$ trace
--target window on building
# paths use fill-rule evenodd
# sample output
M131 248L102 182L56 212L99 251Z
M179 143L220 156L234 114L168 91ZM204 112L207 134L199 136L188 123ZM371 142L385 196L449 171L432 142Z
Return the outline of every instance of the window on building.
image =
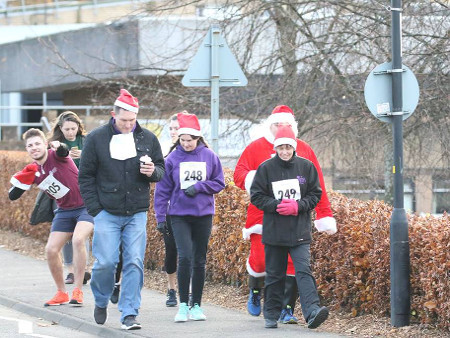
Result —
M205 13L205 7L203 6L197 6L196 9L196 15L200 17L201 17L205 16L204 11Z
M220 20L233 18L235 16L241 13L240 9L236 6L228 5L229 6L215 5L206 5L201 6L196 6L196 15L200 17L205 17L212 18Z
M384 185L382 182L378 182L368 178L358 178L340 177L342 178L335 179L333 183L333 190L337 192L345 195L349 197L364 200L374 200L372 199L384 200Z
M434 214L443 214L445 210L445 212L450 213L450 177L441 175L433 176L433 205L432 209Z
M373 178L363 177L355 178L341 177L339 178L335 178L333 182L333 190L348 197L363 200L385 200L385 185L383 180L374 180ZM407 212L414 212L415 210L414 183L410 178L404 178L404 207Z

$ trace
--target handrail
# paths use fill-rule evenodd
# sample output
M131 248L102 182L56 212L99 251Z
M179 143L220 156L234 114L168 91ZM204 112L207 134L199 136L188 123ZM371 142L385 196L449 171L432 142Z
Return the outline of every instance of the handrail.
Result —
M109 109L107 110L113 109L111 105L107 106L77 105L31 105L29 106L0 106L0 110L18 109L23 110L41 110L45 112L49 110L86 110L86 116L90 116L90 110L100 110ZM147 107L140 107L141 110Z
M40 120L42 124L42 126L46 128L48 132L49 131L51 130L51 126L46 116L42 116Z
M22 110L41 110L44 112L51 110L82 110L86 111L86 116L90 116L90 112L93 110L106 110L110 111L114 107L111 105L101 105L97 106L87 105L35 105L25 106L0 106L0 110L15 110L13 109ZM154 107L144 106L140 106L139 109L141 111L149 110L150 109L154 109Z
M101 105L97 106L87 105L35 105L25 106L0 106L0 110L40 110L43 112L47 112L50 110L82 110L86 111L85 116L90 116L91 110L104 110L111 111L113 107L112 105ZM17 135L20 140L20 127L40 127L47 128L49 131L51 127L46 116L42 116L40 122L0 122L0 141L2 137L2 127L17 127ZM154 107L144 106L140 106L138 110L143 111L154 109Z

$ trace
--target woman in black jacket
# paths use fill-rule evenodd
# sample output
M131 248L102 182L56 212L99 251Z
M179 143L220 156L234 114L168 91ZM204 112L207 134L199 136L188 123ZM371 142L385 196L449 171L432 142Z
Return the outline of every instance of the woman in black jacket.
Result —
M265 248L265 258L266 268L264 314L266 328L275 328L282 309L282 300L284 292L288 253L292 258L296 272L296 276L303 316L311 329L316 328L328 318L328 309L320 306L316 283L310 268L311 219L310 212L318 204L322 193L317 171L311 161L295 155L296 140L294 132L290 126L280 126L273 144L277 155L259 165L251 189L251 202L264 212L262 241Z

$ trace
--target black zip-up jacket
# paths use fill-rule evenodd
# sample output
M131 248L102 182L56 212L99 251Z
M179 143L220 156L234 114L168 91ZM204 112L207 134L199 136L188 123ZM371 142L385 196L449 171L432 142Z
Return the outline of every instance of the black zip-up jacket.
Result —
M296 156L294 151L293 157L288 161L284 161L277 155L261 164L258 168L251 187L251 202L260 210L264 211L262 241L265 244L283 246L296 246L303 243L309 243L311 240L311 220L310 211L315 208L321 197L322 192L317 171L312 162L304 158ZM275 182L289 179L297 179L299 183L301 195L301 199L297 201L298 207L298 216L288 216L280 215L276 210L281 201L279 196L275 197L272 188L272 182Z
M160 181L165 173L164 161L159 141L153 133L146 129L141 128L137 122L133 133L137 155L138 156L124 160L111 159L110 142L115 133L113 127L113 118L110 122L93 130L86 138L81 158L78 178L81 194L90 215L96 216L101 210L105 210L114 215L130 216L139 212L148 211L150 200L150 183ZM155 165L155 170L150 177L140 173L140 158L140 157L147 154Z

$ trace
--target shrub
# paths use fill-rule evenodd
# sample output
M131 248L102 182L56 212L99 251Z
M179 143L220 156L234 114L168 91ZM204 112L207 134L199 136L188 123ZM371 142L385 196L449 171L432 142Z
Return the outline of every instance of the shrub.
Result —
M312 266L322 300L334 308L349 311L355 316L364 313L388 315L390 311L390 253L389 230L392 208L381 201L362 201L348 198L333 192L328 192L333 212L338 224L338 233L331 236L313 231L312 256ZM446 214L440 218L429 216L408 215L410 254L411 307L413 319L425 323L434 323L445 329L450 329L450 216ZM243 240L241 230L244 226L248 199L245 192L236 187L232 181L232 170L225 169L226 187L216 198L216 214L214 218L214 227L209 246L207 269L208 279L234 285L246 285L247 277L245 264L249 250L249 243ZM27 155L22 152L0 152L0 166L5 169L0 173L0 181L5 191L0 197L0 202L3 207L0 211L1 227L40 239L46 240L50 227L49 223L31 227L28 222L37 193L35 188L25 194L18 201L10 202L7 196L11 174L23 168L26 163ZM152 196L147 227L146 267L153 269L162 267L164 259L164 247L161 235L156 230L153 208Z

